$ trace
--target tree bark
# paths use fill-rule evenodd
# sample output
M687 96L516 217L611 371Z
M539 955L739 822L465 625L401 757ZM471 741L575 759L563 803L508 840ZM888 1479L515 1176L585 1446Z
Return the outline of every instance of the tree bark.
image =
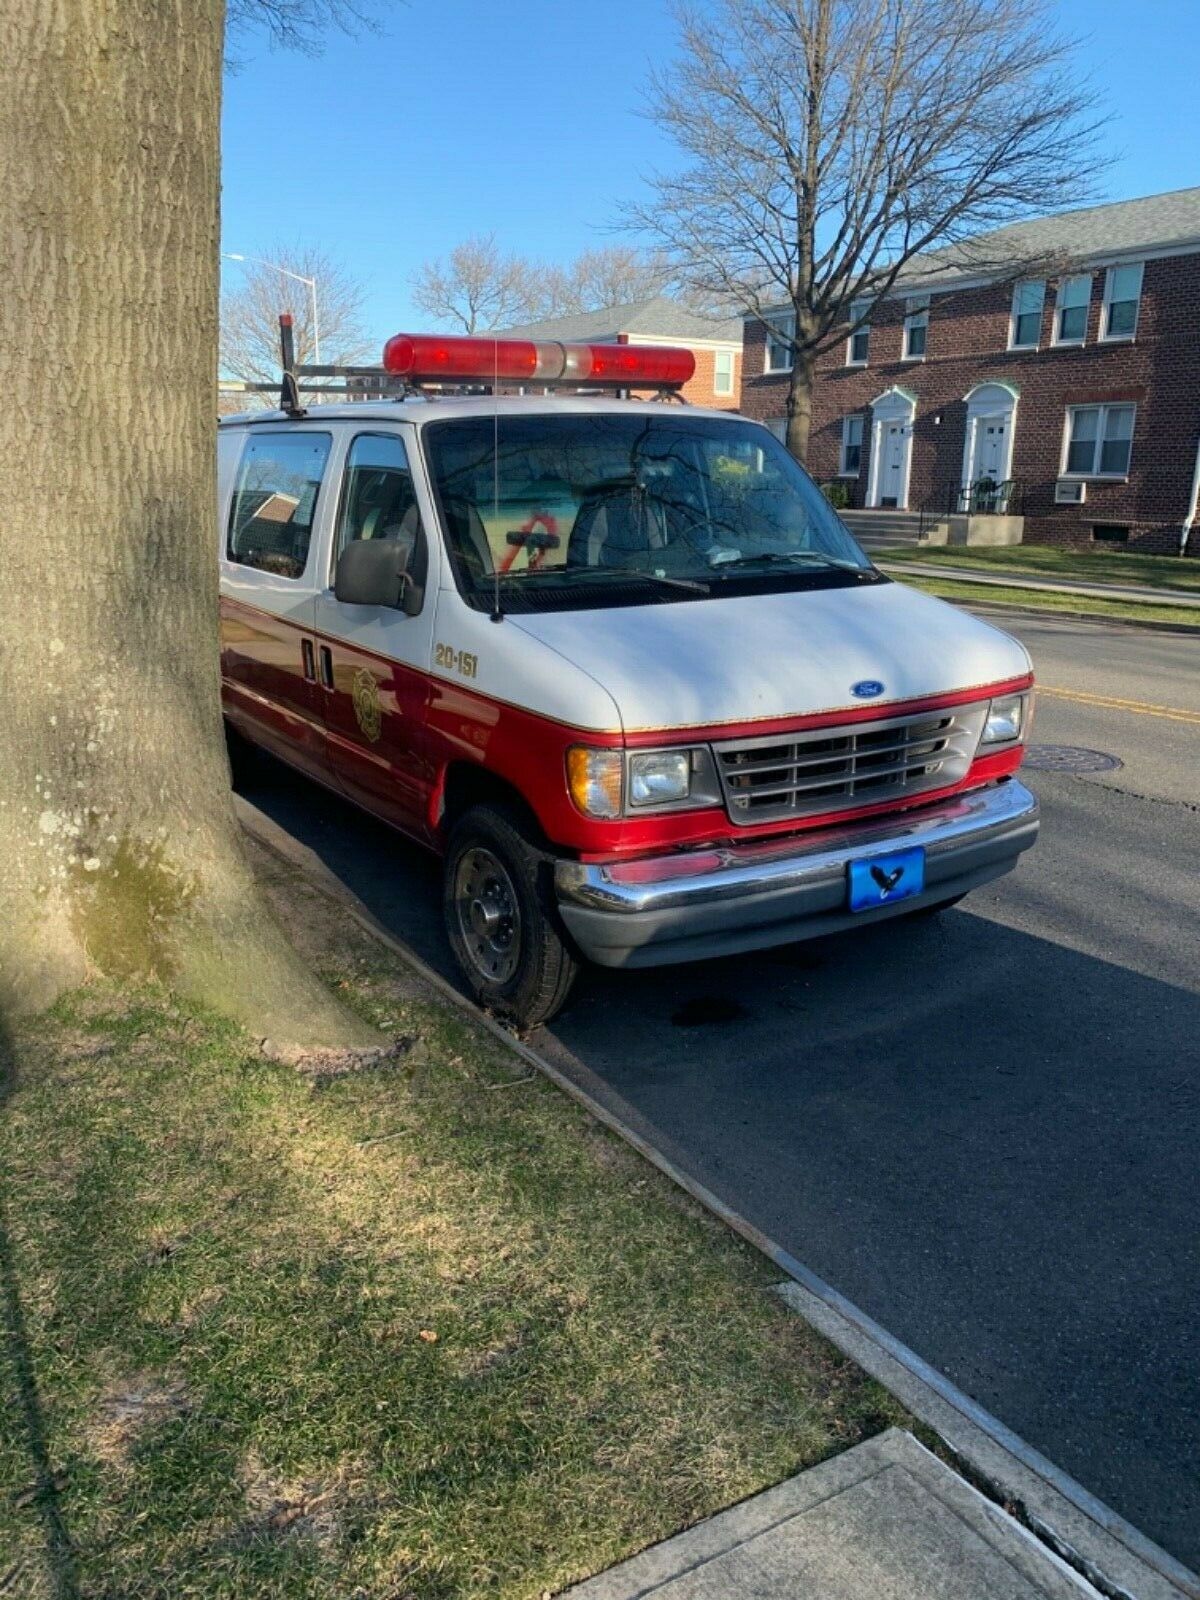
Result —
M266 1032L301 1043L347 1043L365 1035L302 965L261 902L245 861L231 801L219 706L214 465L222 0L5 0L0 17L0 381L5 402L0 431L0 598L0 1007L34 1010L92 970L169 980Z
M785 441L787 449L802 464L806 463L811 428L815 365L814 356L805 349L797 348L794 352L786 403L786 426Z

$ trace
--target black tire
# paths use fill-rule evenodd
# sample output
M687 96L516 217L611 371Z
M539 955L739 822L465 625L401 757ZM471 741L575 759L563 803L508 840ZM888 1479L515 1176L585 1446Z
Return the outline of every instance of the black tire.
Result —
M225 718L224 727L227 752L230 767L232 787L237 792L242 793L253 788L262 775L262 752Z
M941 901L915 909L910 915L914 917L932 917L950 909L960 903L966 896L965 892Z
M532 841L517 814L499 806L477 805L468 810L452 829L444 864L443 913L450 944L475 998L482 1006L522 1028L532 1028L554 1016L563 1006L578 971L578 962L567 945L552 895L552 858Z

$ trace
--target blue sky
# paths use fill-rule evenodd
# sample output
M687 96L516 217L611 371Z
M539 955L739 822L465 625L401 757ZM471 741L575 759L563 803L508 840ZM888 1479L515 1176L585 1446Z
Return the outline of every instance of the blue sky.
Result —
M385 36L330 37L319 60L284 52L254 38L241 41L242 70L227 76L223 136L223 250L262 255L276 240L312 243L336 255L367 286L367 323L374 338L423 324L409 297L409 281L420 263L470 234L493 232L505 247L555 261L612 240L618 202L641 193L641 174L672 161L671 149L638 113L647 67L669 63L676 37L668 0L409 0L385 11ZM1060 0L1062 29L1085 39L1081 58L1114 115L1107 139L1119 158L1104 182L1107 197L1120 198L1200 184L1200 143L1195 126L1195 65L1200 19L1199 0L1147 0L1132 11L1127 0Z

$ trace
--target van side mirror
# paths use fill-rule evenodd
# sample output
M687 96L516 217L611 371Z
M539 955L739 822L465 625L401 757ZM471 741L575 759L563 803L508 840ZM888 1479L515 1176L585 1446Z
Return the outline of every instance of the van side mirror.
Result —
M396 539L370 539L353 541L346 546L338 559L333 592L339 601L359 605L384 606L401 610L407 615L415 615L422 609L423 587L414 580L408 569L414 553L415 540L409 536Z

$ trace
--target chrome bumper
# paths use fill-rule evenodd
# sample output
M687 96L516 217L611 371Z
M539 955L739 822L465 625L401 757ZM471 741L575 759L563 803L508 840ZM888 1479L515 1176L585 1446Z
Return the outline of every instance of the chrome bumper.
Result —
M1012 779L941 803L813 834L812 839L731 843L629 863L589 864L566 860L556 862L554 880L561 916L585 955L605 966L654 965L760 948L883 920L952 898L1008 871L1035 841L1038 828L1038 800L1019 781ZM847 908L846 871L849 858L919 844L926 852L924 893L875 910L851 914Z

